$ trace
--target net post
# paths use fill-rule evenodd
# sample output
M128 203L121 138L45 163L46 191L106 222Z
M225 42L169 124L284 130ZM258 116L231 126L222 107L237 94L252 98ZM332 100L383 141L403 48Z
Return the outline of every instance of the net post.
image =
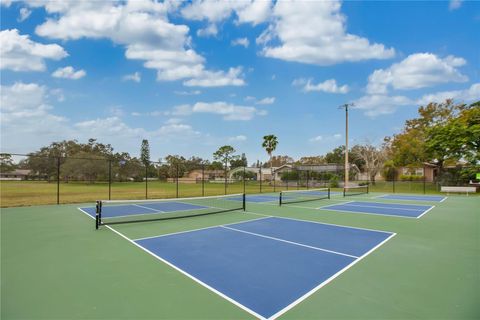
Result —
M205 184L204 184L205 182L205 164L202 164L202 196L205 196L205 188L204 190Z
M282 197L283 193L281 192L280 191L279 200L279 206L283 205L282 204Z
M242 202L243 211L246 211L246 195L244 192L242 196L242 201L243 203Z
M96 201L96 208L95 213L96 211L95 220L95 226L96 230L98 230L101 223L101 205L102 207L101 201Z
M330 188L329 187L327 188L328 194L328 199L332 199L331 198Z
M244 165L243 170L243 192L245 195L246 191L246 168Z
M346 189L344 185L343 192L343 197L347 196L346 195Z
M367 192L365 193L369 194L369 185L367 185Z

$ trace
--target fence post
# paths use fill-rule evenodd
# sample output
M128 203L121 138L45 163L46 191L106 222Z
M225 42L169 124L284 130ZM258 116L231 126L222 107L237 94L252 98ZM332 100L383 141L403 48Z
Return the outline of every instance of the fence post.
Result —
M395 193L395 185L396 175L397 173L395 168L394 170L393 179L392 181L393 193Z
M272 168L271 169L271 179L273 179L273 192L276 192L276 172L275 174Z
M309 188L309 170L307 170L307 173L306 186L307 191Z
M287 173L285 177L286 177L286 189L288 192L289 184L289 180L290 170L287 169Z
M148 199L148 166L146 162L145 165L145 199Z
M205 176L205 166L203 163L202 168L202 196L205 196L204 188Z
M227 163L225 163L224 174L224 194L227 195Z
M426 181L425 168L425 164L423 167L423 194L426 194Z
M176 167L176 198L180 197L179 196L179 165L177 162Z
M57 157L57 205L60 204L60 157Z
M112 160L110 159L108 160L109 164L109 184L108 199L111 200L111 192L112 176L112 171L111 173L112 165Z
M261 162L260 164L260 186L259 184L260 188L260 193L262 193L262 166L261 168L262 164Z

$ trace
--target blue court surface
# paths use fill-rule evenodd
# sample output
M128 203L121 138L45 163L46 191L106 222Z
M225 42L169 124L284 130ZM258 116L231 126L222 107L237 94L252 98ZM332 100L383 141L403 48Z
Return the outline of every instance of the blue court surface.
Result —
M394 233L348 227L275 217L266 217L250 221L154 237L132 240L137 246L250 313L261 319L275 318L288 310L337 276L395 235Z
M209 208L205 206L195 205L187 203L179 202L150 202L152 203L133 204L129 204L106 206L102 207L102 216L107 218L129 216L150 214L171 212L178 211L196 210L200 210ZM85 207L79 209L93 217L96 215L95 207Z
M446 198L447 197L439 196L428 196L398 195L384 195L384 196L377 197L382 199L397 200L403 200L422 201L439 202L443 202Z
M369 214L393 216L401 217L414 218L419 218L433 208L433 206L420 205L400 204L369 202L365 202L353 201L339 204L324 206L316 209L349 212L356 213Z

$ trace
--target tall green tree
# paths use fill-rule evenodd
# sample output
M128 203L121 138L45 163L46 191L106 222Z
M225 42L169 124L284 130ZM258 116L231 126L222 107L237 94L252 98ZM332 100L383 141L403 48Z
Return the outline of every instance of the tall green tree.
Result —
M149 143L147 139L143 139L141 144L140 157L141 160L144 165L144 166L148 167L150 164L150 150Z
M440 103L431 103L418 109L419 117L406 121L404 128L402 132L386 139L391 158L396 166L420 165L424 162L434 162L442 170L446 161L455 161L461 159L470 159L474 162L478 148L478 115L479 101L468 106L462 103L456 104L452 99L448 99L444 102Z
M278 140L276 136L274 135L267 135L263 137L263 141L262 146L266 151L269 157L270 166L272 178L273 178L273 168L272 155L273 151L275 151L278 144Z
M5 172L10 172L14 170L15 170L15 165L13 162L12 156L10 154L4 153L0 153L0 172L4 173Z
M476 165L480 164L480 101L467 106L461 105L457 106L458 114L434 125L426 128L426 150L437 163L442 163L449 160L457 161L461 159L467 161L472 165Z
M225 146L222 146L215 152L213 154L214 159L223 163L225 169L226 171L228 167L231 162L232 161L236 160L240 157L237 155L235 155L236 150L231 146L227 145L223 145Z

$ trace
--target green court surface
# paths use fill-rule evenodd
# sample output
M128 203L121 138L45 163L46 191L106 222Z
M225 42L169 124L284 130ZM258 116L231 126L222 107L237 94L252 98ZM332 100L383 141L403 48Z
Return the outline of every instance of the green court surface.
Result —
M136 247L106 227L95 230L93 220L76 208L93 204L37 206L1 209L1 319L251 319L253 316ZM278 216L394 232L398 234L361 261L280 317L282 319L419 319L480 319L480 196L450 196L442 203L426 203L436 207L418 219L341 212L313 209L320 206L345 202L343 198L336 196L329 200L314 201L279 207L273 203L247 203L247 212L236 211L206 216L172 220L118 225L113 228L132 238L144 237L219 225L257 218L261 215ZM399 203L392 200L371 199L382 194L372 194L352 197L347 200ZM401 203L420 204L413 201Z

